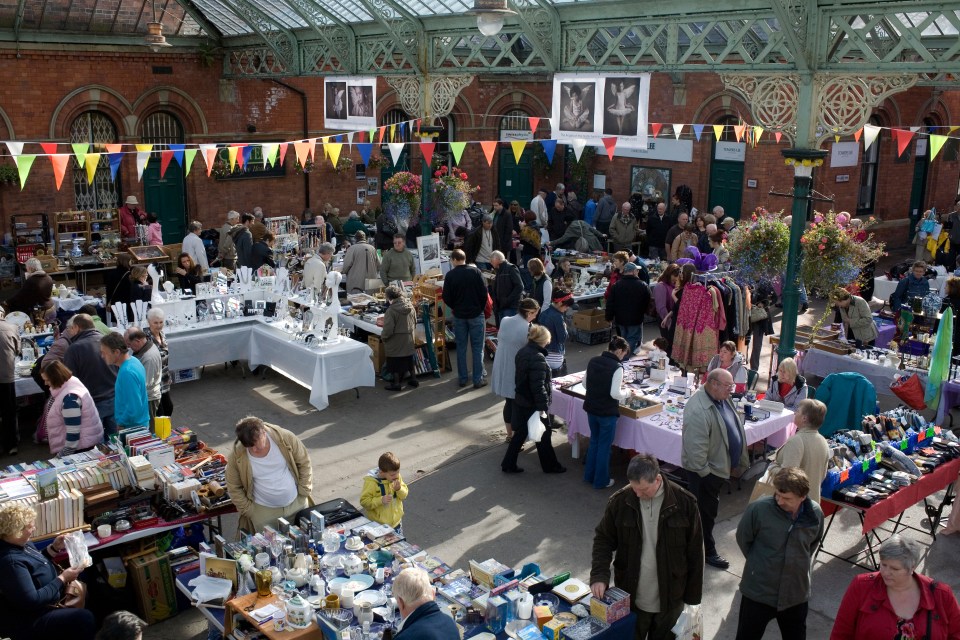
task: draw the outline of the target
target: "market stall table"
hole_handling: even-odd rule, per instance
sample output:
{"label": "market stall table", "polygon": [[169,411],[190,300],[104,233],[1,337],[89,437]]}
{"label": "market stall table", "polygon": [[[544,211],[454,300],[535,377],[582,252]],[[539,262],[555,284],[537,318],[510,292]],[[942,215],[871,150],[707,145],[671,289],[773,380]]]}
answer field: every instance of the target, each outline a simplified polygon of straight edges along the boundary
{"label": "market stall table", "polygon": [[[861,374],[873,384],[877,393],[890,396],[894,395],[890,388],[895,376],[903,372],[893,368],[885,366],[874,360],[859,360],[846,355],[835,354],[821,349],[809,349],[805,353],[800,364],[800,370],[805,376],[814,375],[824,378],[831,373],[844,372],[853,372]],[[923,379],[927,374],[918,371]]]}
{"label": "market stall table", "polygon": [[43,393],[43,391],[32,377],[17,377],[15,380],[15,389],[17,397],[21,397]]}
{"label": "market stall table", "polygon": [[[895,291],[900,280],[891,280],[884,276],[874,278],[874,290],[873,297],[878,298],[887,304],[891,296]],[[949,276],[943,275],[929,281],[931,290],[936,290],[940,295],[944,294],[946,281]]]}
{"label": "market stall table", "polygon": [[[221,606],[202,604],[193,602],[193,605],[209,623],[222,633],[224,632],[225,618],[225,608]],[[199,576],[200,572],[198,567],[194,566],[180,572],[176,572],[176,577],[175,582],[176,588],[192,602],[192,591],[189,582]]]}
{"label": "market stall table", "polygon": [[935,421],[937,425],[943,426],[947,416],[951,408],[960,404],[960,380],[951,380],[944,382],[941,386],[941,396],[937,416]]}
{"label": "market stall table", "polygon": [[893,339],[896,333],[896,326],[893,321],[885,318],[880,318],[875,315],[874,322],[877,327],[878,332],[878,336],[875,341],[876,348],[887,348],[890,343]]}

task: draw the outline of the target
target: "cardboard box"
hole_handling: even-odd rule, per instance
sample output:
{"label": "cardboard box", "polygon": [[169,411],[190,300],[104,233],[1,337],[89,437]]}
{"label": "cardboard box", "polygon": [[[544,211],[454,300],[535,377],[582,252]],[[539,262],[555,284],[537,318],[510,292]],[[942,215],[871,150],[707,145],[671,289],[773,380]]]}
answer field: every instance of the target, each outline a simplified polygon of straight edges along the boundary
{"label": "cardboard box", "polygon": [[108,557],[103,559],[103,565],[108,584],[115,589],[122,589],[126,586],[127,580],[127,572],[120,557]]}
{"label": "cardboard box", "polygon": [[543,624],[542,631],[542,635],[549,640],[560,640],[561,636],[560,631],[567,625],[562,621],[555,618]]}
{"label": "cardboard box", "polygon": [[630,597],[628,593],[620,589],[614,587],[606,590],[603,597],[599,599],[595,597],[591,597],[590,612],[592,616],[610,624],[628,615],[630,611]]}
{"label": "cardboard box", "polygon": [[379,336],[371,335],[368,339],[368,344],[372,351],[372,358],[375,372],[378,376],[386,361],[385,350],[382,340]]}
{"label": "cardboard box", "polygon": [[601,309],[587,309],[576,312],[573,317],[573,324],[575,328],[590,332],[608,328],[610,324],[605,318],[605,312]]}
{"label": "cardboard box", "polygon": [[542,630],[547,623],[554,618],[549,606],[541,605],[539,606],[535,606],[533,610],[533,616],[538,628]]}
{"label": "cardboard box", "polygon": [[177,613],[177,607],[174,581],[167,553],[153,553],[134,558],[128,566],[129,573],[132,577],[140,615],[144,620],[151,624],[171,617]]}

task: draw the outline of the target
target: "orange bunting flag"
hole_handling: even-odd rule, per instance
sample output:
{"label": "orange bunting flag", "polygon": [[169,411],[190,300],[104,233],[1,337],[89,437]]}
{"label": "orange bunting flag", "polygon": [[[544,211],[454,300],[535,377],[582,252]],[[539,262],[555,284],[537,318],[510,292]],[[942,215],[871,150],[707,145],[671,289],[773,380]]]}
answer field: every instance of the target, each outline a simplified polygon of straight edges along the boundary
{"label": "orange bunting flag", "polygon": [[432,162],[433,155],[436,144],[435,142],[420,142],[419,147],[424,159],[428,164]]}
{"label": "orange bunting flag", "polygon": [[782,136],[782,132],[778,131],[774,133],[774,135],[775,139],[778,144],[780,143]]}
{"label": "orange bunting flag", "polygon": [[653,136],[654,138],[658,137],[659,133],[660,132],[662,128],[662,124],[660,123],[650,123],[651,128],[653,132]]}
{"label": "orange bunting flag", "polygon": [[713,128],[715,135],[716,140],[721,140],[724,130],[725,125],[719,124],[715,124],[717,125],[713,125]]}
{"label": "orange bunting flag", "polygon": [[914,131],[899,129],[892,129],[892,132],[897,141],[898,151],[898,157],[902,156],[914,135]]}
{"label": "orange bunting flag", "polygon": [[160,178],[163,179],[166,171],[174,155],[174,152],[170,150],[165,150],[161,152]]}
{"label": "orange bunting flag", "polygon": [[863,132],[863,128],[860,128],[854,133],[855,141],[859,143],[861,136]]}
{"label": "orange bunting flag", "polygon": [[56,153],[57,149],[57,143],[44,142],[46,143],[39,143],[45,154],[53,156],[52,155]]}
{"label": "orange bunting flag", "polygon": [[52,163],[56,181],[56,187],[59,192],[61,187],[65,173],[66,168],[70,158],[70,154],[52,154],[50,157]]}
{"label": "orange bunting flag", "polygon": [[289,143],[285,142],[279,144],[279,158],[278,162],[282,165],[284,162],[285,157],[288,147]]}
{"label": "orange bunting flag", "polygon": [[516,164],[520,165],[519,164],[524,151],[526,145],[526,141],[522,140],[514,140],[516,141],[511,141],[511,145]]}
{"label": "orange bunting flag", "polygon": [[385,126],[381,126],[378,130],[378,137],[377,144],[382,144],[384,136],[385,130]]}
{"label": "orange bunting flag", "polygon": [[104,146],[107,152],[111,154],[116,153],[121,153],[123,145],[119,143],[105,143]]}
{"label": "orange bunting flag", "polygon": [[528,117],[531,132],[536,133],[539,123],[541,119],[540,117],[533,117]]}
{"label": "orange bunting flag", "polygon": [[480,144],[481,146],[489,166],[492,166],[492,164],[495,152],[496,151],[498,142],[494,140],[495,141],[481,141]]}
{"label": "orange bunting flag", "polygon": [[305,165],[309,156],[309,150],[310,142],[293,142],[297,160],[302,168],[306,166]]}
{"label": "orange bunting flag", "polygon": [[606,150],[607,155],[610,161],[612,161],[614,157],[615,148],[617,143],[617,137],[604,137],[602,141]]}
{"label": "orange bunting flag", "polygon": [[734,131],[738,142],[741,142],[743,137],[746,125],[733,125]]}

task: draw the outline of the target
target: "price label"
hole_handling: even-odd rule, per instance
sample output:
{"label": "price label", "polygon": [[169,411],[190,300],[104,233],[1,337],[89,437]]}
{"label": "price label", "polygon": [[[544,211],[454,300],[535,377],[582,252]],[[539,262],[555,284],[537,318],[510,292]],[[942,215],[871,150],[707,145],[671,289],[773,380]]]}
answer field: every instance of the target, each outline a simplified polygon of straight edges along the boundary
{"label": "price label", "polygon": [[917,438],[918,442],[925,440],[927,438],[927,434],[925,430],[924,431],[920,431]]}
{"label": "price label", "polygon": [[878,449],[875,453],[875,459],[878,464],[881,461],[882,457],[882,452]]}
{"label": "price label", "polygon": [[846,482],[849,478],[849,469],[846,469],[841,472],[840,477],[841,482]]}
{"label": "price label", "polygon": [[899,448],[903,451],[907,450],[909,443],[910,442],[906,439],[902,439],[899,444]]}
{"label": "price label", "polygon": [[929,427],[927,430],[927,437],[932,437],[935,435],[939,435],[941,431],[940,426],[935,426],[937,427]]}
{"label": "price label", "polygon": [[862,471],[866,473],[869,469],[869,459],[865,459],[862,463]]}

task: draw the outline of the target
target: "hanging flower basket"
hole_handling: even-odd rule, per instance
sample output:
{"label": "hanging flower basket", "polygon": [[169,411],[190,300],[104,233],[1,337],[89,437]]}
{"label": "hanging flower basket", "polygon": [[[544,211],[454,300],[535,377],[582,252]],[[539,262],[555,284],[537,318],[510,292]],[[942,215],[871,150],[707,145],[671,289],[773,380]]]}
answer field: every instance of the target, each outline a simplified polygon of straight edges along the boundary
{"label": "hanging flower basket", "polygon": [[386,159],[381,155],[371,155],[366,165],[368,170],[373,169],[379,169],[387,165]]}
{"label": "hanging flower basket", "polygon": [[761,207],[752,214],[749,221],[744,220],[728,239],[731,267],[736,272],[739,280],[749,284],[774,281],[782,276],[786,269],[789,246],[789,229],[782,220],[783,212],[769,212]]}
{"label": "hanging flower basket", "polygon": [[341,155],[338,160],[335,166],[335,169],[338,174],[341,174],[352,169],[354,165],[353,159],[348,156]]}
{"label": "hanging flower basket", "polygon": [[422,182],[420,177],[408,171],[402,171],[396,173],[383,184],[383,190],[387,197],[384,206],[385,213],[393,219],[400,233],[405,233],[411,222],[415,222],[419,216],[422,194]]}
{"label": "hanging flower basket", "polygon": [[[808,290],[815,290],[828,295],[836,289],[856,284],[863,268],[883,255],[885,245],[874,241],[871,233],[865,239],[857,241],[857,231],[849,227],[849,214],[830,211],[824,214],[814,211],[814,218],[801,238],[802,260],[800,268],[800,278]],[[875,219],[870,217],[860,229],[864,231],[875,224]]]}
{"label": "hanging flower basket", "polygon": [[472,195],[480,190],[479,186],[472,186],[468,181],[468,174],[457,167],[451,168],[443,164],[434,173],[431,182],[433,191],[431,220],[435,224],[445,223],[452,216],[458,214],[472,204]]}

